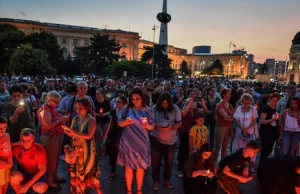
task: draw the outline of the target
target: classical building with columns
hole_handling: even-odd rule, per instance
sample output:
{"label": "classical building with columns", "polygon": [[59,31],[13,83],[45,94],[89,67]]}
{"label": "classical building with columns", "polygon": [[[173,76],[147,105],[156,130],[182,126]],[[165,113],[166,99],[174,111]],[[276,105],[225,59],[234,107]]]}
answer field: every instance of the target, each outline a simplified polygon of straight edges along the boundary
{"label": "classical building with columns", "polygon": [[296,83],[300,83],[300,46],[300,30],[294,37],[294,38],[292,41],[292,43],[289,56],[290,60],[287,73],[287,81],[295,81]]}
{"label": "classical building with columns", "polygon": [[138,33],[120,30],[99,29],[97,28],[78,26],[43,22],[27,20],[16,19],[4,18],[0,18],[0,23],[4,23],[12,25],[23,31],[24,33],[29,34],[35,32],[45,31],[53,33],[57,38],[58,43],[62,48],[64,53],[64,57],[67,57],[69,54],[74,57],[74,50],[75,46],[88,46],[90,43],[90,38],[97,32],[104,34],[109,34],[110,38],[114,38],[118,44],[120,44],[122,47],[119,54],[122,56],[126,57],[127,60],[138,60],[138,46],[140,37]]}
{"label": "classical building with columns", "polygon": [[[90,38],[97,32],[104,34],[109,34],[110,38],[114,38],[119,45],[122,46],[119,54],[129,60],[140,60],[142,55],[145,51],[144,47],[148,46],[152,47],[154,43],[146,40],[140,40],[139,33],[120,30],[99,29],[97,28],[53,23],[50,23],[28,20],[5,18],[0,18],[0,24],[6,23],[15,26],[27,34],[35,32],[46,31],[53,33],[57,38],[58,43],[62,48],[64,53],[64,57],[68,57],[69,53],[72,58],[74,55],[74,50],[75,46],[88,46],[90,43]],[[187,49],[179,48],[168,44],[168,57],[172,59],[171,67],[178,72],[181,63],[184,59],[188,64],[188,68],[192,71],[192,77],[199,76],[202,70],[213,63],[217,59],[221,61],[224,67],[224,75],[240,75],[243,77],[251,76],[251,72],[253,72],[252,64],[253,60],[253,55],[249,55],[244,51],[233,51],[232,53],[216,54],[188,54]]]}

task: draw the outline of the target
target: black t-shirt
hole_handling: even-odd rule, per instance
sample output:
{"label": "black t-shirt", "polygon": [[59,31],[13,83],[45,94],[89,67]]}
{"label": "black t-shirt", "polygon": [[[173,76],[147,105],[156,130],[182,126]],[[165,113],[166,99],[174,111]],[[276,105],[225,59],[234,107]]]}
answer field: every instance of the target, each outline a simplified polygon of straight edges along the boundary
{"label": "black t-shirt", "polygon": [[233,172],[237,174],[243,173],[242,172],[243,170],[246,165],[250,162],[251,158],[249,157],[245,158],[243,155],[243,148],[239,149],[229,155],[228,155],[223,159],[220,161],[219,168],[219,172],[222,172],[225,167],[228,166],[229,169]]}
{"label": "black t-shirt", "polygon": [[[273,115],[275,116],[276,112],[276,109],[271,108],[269,105],[267,105],[262,109],[262,113],[264,113],[268,116],[266,116],[266,120],[268,120],[272,119]],[[278,122],[272,122],[274,123],[265,124],[261,124],[261,130],[272,130],[277,131],[278,126]]]}
{"label": "black t-shirt", "polygon": [[[95,108],[96,108],[95,112],[98,113],[99,113],[99,112],[102,107],[103,111],[103,115],[104,114],[111,111],[110,106],[110,105],[109,101],[105,100],[102,102],[95,101]],[[96,116],[96,120],[98,124],[99,123],[104,124],[108,122],[110,117],[109,114],[103,117],[100,117]]]}
{"label": "black t-shirt", "polygon": [[277,190],[281,192],[283,192],[291,194],[295,193],[294,188],[296,187],[300,187],[300,175],[297,174],[294,169],[296,168],[296,163],[295,158],[294,156],[284,155],[286,156],[273,157],[266,160],[259,166],[258,171],[257,177],[259,182],[264,186],[268,185],[273,187]]}
{"label": "black t-shirt", "polygon": [[88,90],[87,95],[91,97],[95,102],[96,98],[96,93],[97,87],[93,86],[89,87]]}
{"label": "black t-shirt", "polygon": [[231,92],[231,97],[229,101],[230,105],[231,103],[234,109],[236,104],[236,103],[239,99],[238,98],[238,93],[236,89],[232,89]]}

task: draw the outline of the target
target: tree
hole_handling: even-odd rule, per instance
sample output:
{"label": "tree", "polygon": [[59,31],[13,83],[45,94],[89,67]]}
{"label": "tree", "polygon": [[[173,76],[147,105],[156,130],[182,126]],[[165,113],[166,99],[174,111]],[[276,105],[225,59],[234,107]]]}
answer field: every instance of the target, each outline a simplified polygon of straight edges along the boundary
{"label": "tree", "polygon": [[107,72],[110,74],[108,75],[119,77],[123,77],[123,72],[126,71],[127,71],[127,76],[144,77],[144,78],[149,77],[149,69],[152,67],[147,64],[141,61],[122,61],[120,62],[116,62],[109,66],[108,65]]}
{"label": "tree", "polygon": [[100,33],[96,33],[90,39],[91,44],[89,46],[85,47],[76,47],[75,50],[75,54],[77,59],[81,61],[85,64],[93,64],[99,71],[101,75],[103,75],[106,68],[110,65],[119,60],[120,56],[121,55],[117,54],[120,50],[121,46],[116,43],[115,39],[109,39],[109,35],[100,35]]}
{"label": "tree", "polygon": [[0,24],[0,72],[3,72],[8,71],[9,64],[9,60],[14,50],[18,47],[25,43],[26,36],[25,33],[19,30],[14,26],[7,24]]}
{"label": "tree", "polygon": [[48,57],[46,51],[39,49],[35,49],[29,44],[25,44],[14,50],[10,60],[10,67],[11,71],[17,74],[22,73],[26,75],[52,75],[56,73],[56,70],[51,67],[47,59]]}
{"label": "tree", "polygon": [[26,37],[26,42],[32,45],[33,47],[34,48],[41,49],[46,51],[48,55],[48,60],[52,67],[58,70],[62,63],[63,56],[63,52],[59,45],[57,41],[57,39],[54,34],[50,33],[52,32],[41,31],[40,33],[32,33]]}
{"label": "tree", "polygon": [[118,77],[119,78],[123,77],[123,72],[126,71],[127,71],[127,76],[136,76],[138,74],[138,70],[133,66],[128,62],[130,61],[120,61],[122,62],[117,62],[109,66],[107,69],[109,75]]}
{"label": "tree", "polygon": [[186,62],[184,59],[180,65],[180,71],[184,78],[185,78],[186,75],[189,75],[189,71],[187,62]]}
{"label": "tree", "polygon": [[212,65],[207,67],[204,70],[203,68],[202,74],[215,75],[220,75],[224,73],[224,68],[222,63],[218,58]]}
{"label": "tree", "polygon": [[[172,69],[170,65],[171,65],[172,61],[165,53],[167,48],[166,45],[162,45],[156,44],[154,46],[154,73],[155,71],[154,76],[156,77],[160,77],[165,78],[167,79],[172,77],[175,70]],[[153,47],[144,47],[145,51],[146,50],[142,55],[141,57],[141,61],[148,62],[152,60],[153,60]]]}

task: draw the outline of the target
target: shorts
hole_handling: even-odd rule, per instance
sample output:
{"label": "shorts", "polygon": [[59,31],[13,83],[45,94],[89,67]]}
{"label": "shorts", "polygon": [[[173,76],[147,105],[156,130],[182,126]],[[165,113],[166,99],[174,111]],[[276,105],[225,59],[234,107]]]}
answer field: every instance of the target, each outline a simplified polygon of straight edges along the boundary
{"label": "shorts", "polygon": [[1,169],[0,172],[0,184],[1,186],[6,184],[9,183],[11,171],[11,168],[7,169]]}
{"label": "shorts", "polygon": [[[18,170],[23,176],[24,177],[23,182],[27,182],[36,174],[31,174],[22,169],[19,168]],[[35,182],[37,183],[44,183],[48,184],[48,174],[47,172],[37,181]]]}

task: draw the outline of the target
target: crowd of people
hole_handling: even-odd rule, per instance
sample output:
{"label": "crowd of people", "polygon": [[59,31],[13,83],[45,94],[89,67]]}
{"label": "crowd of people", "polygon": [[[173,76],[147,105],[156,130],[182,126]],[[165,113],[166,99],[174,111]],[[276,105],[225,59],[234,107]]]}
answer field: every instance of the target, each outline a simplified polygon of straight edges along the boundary
{"label": "crowd of people", "polygon": [[[241,194],[238,184],[245,184],[253,179],[253,175],[257,170],[257,185],[265,194],[286,193],[300,193],[300,162],[299,153],[300,131],[300,86],[295,83],[255,82],[244,80],[232,80],[216,78],[202,78],[178,80],[142,79],[137,78],[117,79],[101,79],[97,77],[78,82],[70,81],[45,81],[40,76],[30,80],[5,80],[0,80],[0,154],[0,194],[5,194],[10,185],[17,194],[26,193],[31,189],[37,193],[45,193],[49,190],[59,191],[67,179],[58,176],[58,163],[62,153],[67,163],[72,194],[84,194],[87,189],[95,189],[98,194],[102,193],[99,162],[98,158],[108,155],[110,167],[109,181],[115,181],[117,165],[124,167],[124,181],[127,187],[127,193],[143,193],[143,179],[150,166],[153,180],[153,190],[158,191],[163,186],[172,190],[175,186],[170,180],[176,154],[178,163],[177,175],[183,180],[183,194],[214,194],[219,185],[227,194]],[[132,191],[134,179],[137,191]],[[163,173],[159,172],[163,161]]]}

